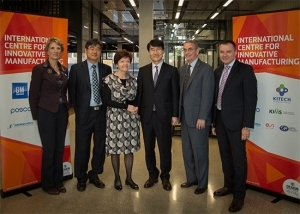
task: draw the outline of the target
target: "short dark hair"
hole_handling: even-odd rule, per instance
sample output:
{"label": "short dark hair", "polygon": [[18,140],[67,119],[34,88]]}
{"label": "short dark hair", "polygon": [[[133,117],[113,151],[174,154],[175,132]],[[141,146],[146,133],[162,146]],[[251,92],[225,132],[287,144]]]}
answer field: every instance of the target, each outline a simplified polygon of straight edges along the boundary
{"label": "short dark hair", "polygon": [[96,38],[91,38],[93,39],[90,39],[86,42],[85,47],[85,49],[88,49],[90,45],[91,46],[95,46],[99,45],[101,50],[102,50],[102,44],[100,40]]}
{"label": "short dark hair", "polygon": [[64,50],[64,46],[62,42],[59,38],[53,37],[52,37],[48,39],[45,47],[45,51],[48,52],[50,44],[53,42],[54,42],[61,48],[61,52],[65,51]]}
{"label": "short dark hair", "polygon": [[234,48],[235,51],[236,49],[236,45],[234,41],[232,40],[224,40],[220,42],[219,41],[219,46],[222,45],[232,44]]}
{"label": "short dark hair", "polygon": [[150,41],[147,45],[147,49],[149,52],[150,48],[150,45],[154,47],[161,47],[164,51],[164,44],[162,40],[156,39],[154,39]]}
{"label": "short dark hair", "polygon": [[132,59],[132,54],[126,50],[124,48],[123,50],[117,51],[114,56],[114,63],[117,64],[119,60],[123,58],[124,57],[129,58],[131,63]]}

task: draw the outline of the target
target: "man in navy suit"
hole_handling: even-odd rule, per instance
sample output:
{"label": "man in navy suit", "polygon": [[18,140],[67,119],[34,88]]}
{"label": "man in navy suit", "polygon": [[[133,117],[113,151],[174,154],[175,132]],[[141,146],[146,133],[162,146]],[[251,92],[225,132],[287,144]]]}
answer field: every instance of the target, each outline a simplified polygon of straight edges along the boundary
{"label": "man in navy suit", "polygon": [[254,127],[254,123],[257,100],[257,82],[252,66],[239,62],[235,57],[237,52],[235,43],[231,40],[224,40],[219,45],[219,56],[224,65],[221,66],[215,70],[215,80],[216,84],[215,95],[214,118],[214,123],[212,129],[212,133],[217,135],[224,176],[224,186],[214,192],[214,196],[218,197],[233,193],[233,200],[228,209],[231,212],[236,212],[242,209],[246,192],[245,187],[247,172],[246,141],[250,135],[250,129]]}
{"label": "man in navy suit", "polygon": [[[85,191],[87,179],[98,188],[104,188],[105,184],[98,178],[98,174],[102,174],[105,157],[106,120],[106,108],[102,106],[102,102],[100,92],[103,78],[112,72],[110,67],[99,62],[102,45],[98,39],[89,39],[85,45],[85,52],[88,59],[83,62],[76,64],[71,67],[69,79],[69,86],[68,88],[71,101],[73,104],[75,112],[76,129],[75,140],[75,167],[74,165],[75,175],[78,181],[77,186],[77,191]],[[91,170],[87,172],[90,155],[90,149],[92,134],[94,143],[93,152],[93,156],[91,162]]]}
{"label": "man in navy suit", "polygon": [[183,45],[184,56],[188,62],[179,69],[180,79],[180,99],[179,103],[180,107],[180,114],[181,130],[183,155],[187,181],[181,184],[181,188],[188,188],[194,185],[198,186],[193,193],[197,194],[201,194],[206,191],[208,184],[208,137],[212,118],[211,111],[213,103],[214,87],[214,75],[212,67],[199,59],[198,56],[200,49],[197,42],[193,40],[188,40]]}
{"label": "man in navy suit", "polygon": [[161,40],[155,39],[146,44],[152,63],[149,64],[140,68],[138,78],[138,87],[139,113],[141,117],[141,121],[145,147],[146,163],[149,174],[149,178],[144,185],[145,188],[149,188],[158,182],[159,171],[156,166],[155,149],[155,141],[157,140],[160,156],[160,168],[161,170],[160,177],[162,181],[163,187],[166,191],[170,191],[172,188],[170,181],[170,175],[172,159],[171,160],[172,132],[172,125],[177,124],[178,112],[179,86],[179,78],[177,68],[163,62],[164,44]]}

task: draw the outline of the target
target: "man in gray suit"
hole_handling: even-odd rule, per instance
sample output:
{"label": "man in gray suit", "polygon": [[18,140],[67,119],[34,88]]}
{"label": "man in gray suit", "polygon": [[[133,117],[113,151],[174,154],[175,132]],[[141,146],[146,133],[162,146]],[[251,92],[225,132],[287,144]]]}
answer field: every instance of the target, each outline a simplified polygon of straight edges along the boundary
{"label": "man in gray suit", "polygon": [[197,194],[201,194],[206,191],[208,183],[208,139],[209,131],[212,120],[211,112],[214,96],[214,75],[212,67],[198,59],[198,55],[200,50],[196,41],[192,40],[188,40],[183,44],[183,49],[185,57],[188,63],[184,65],[179,69],[180,79],[180,113],[179,111],[181,125],[182,145],[184,162],[187,181],[180,186],[183,188],[187,188],[197,184],[197,187],[194,193]]}

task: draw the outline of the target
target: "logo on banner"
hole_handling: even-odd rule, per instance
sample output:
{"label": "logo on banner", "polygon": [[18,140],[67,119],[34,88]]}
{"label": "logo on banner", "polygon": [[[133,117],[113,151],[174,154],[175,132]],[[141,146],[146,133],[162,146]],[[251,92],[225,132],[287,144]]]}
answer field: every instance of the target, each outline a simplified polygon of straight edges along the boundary
{"label": "logo on banner", "polygon": [[28,98],[28,87],[27,83],[12,83],[12,99],[24,99]]}
{"label": "logo on banner", "polygon": [[294,127],[289,127],[285,125],[282,125],[278,128],[282,131],[285,132],[289,131],[293,132],[297,132],[298,130]]}
{"label": "logo on banner", "polygon": [[273,97],[273,102],[285,103],[289,103],[291,102],[291,98],[287,97],[285,97],[286,93],[289,91],[288,88],[286,88],[284,84],[280,84],[279,87],[276,88],[276,92],[278,92],[280,96],[278,97]]}
{"label": "logo on banner", "polygon": [[282,113],[282,111],[281,110],[276,108],[277,109],[269,109],[269,113],[272,114],[277,114],[281,115]]}
{"label": "logo on banner", "polygon": [[11,124],[6,128],[9,129],[21,127],[29,126],[34,124],[34,122],[28,122],[24,123],[21,123]]}
{"label": "logo on banner", "polygon": [[256,108],[256,112],[260,112],[260,108]]}
{"label": "logo on banner", "polygon": [[266,128],[269,129],[274,129],[274,124],[266,123]]}
{"label": "logo on banner", "polygon": [[12,114],[17,113],[26,112],[30,111],[30,107],[22,107],[18,108],[11,108],[10,113]]}
{"label": "logo on banner", "polygon": [[299,198],[299,195],[300,185],[298,181],[293,179],[288,179],[284,181],[283,186],[282,186],[284,191],[286,195],[294,197]]}
{"label": "logo on banner", "polygon": [[254,126],[257,127],[261,127],[261,124],[260,123],[256,123],[255,121]]}

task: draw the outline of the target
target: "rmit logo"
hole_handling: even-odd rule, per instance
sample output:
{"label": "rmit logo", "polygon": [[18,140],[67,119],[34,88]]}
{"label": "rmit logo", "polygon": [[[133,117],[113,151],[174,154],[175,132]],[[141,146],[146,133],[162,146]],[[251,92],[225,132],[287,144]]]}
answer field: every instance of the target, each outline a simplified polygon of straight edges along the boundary
{"label": "rmit logo", "polygon": [[27,83],[12,83],[12,99],[24,99],[28,98],[28,88]]}

